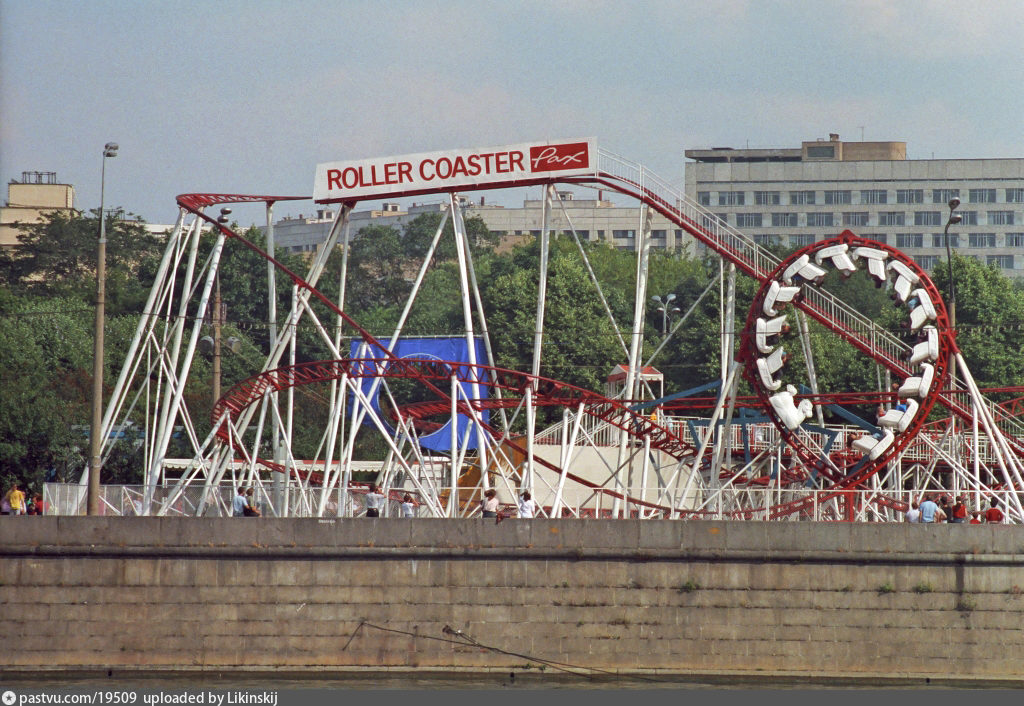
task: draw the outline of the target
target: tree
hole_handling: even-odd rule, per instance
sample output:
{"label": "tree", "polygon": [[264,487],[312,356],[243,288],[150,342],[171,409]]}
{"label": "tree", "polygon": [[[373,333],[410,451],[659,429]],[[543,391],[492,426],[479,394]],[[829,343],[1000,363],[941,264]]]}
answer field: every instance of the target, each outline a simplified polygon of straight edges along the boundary
{"label": "tree", "polygon": [[[40,222],[19,224],[18,247],[12,248],[0,255],[0,281],[15,291],[37,294],[43,297],[73,297],[85,302],[95,302],[96,284],[96,265],[99,224],[97,209],[89,218],[76,212],[55,211],[42,214]],[[106,215],[106,308],[109,315],[138,310],[148,294],[157,262],[163,249],[159,239],[149,233],[140,221],[126,220],[120,209],[111,209]]]}
{"label": "tree", "polygon": [[[994,266],[986,266],[973,257],[964,257],[954,253],[952,261],[956,301],[956,319],[957,341],[969,369],[979,387],[1024,386],[1024,349],[1022,345],[1021,324],[1024,319],[1024,291]],[[939,266],[932,272],[932,278],[940,292],[948,292],[949,275],[947,266]]]}

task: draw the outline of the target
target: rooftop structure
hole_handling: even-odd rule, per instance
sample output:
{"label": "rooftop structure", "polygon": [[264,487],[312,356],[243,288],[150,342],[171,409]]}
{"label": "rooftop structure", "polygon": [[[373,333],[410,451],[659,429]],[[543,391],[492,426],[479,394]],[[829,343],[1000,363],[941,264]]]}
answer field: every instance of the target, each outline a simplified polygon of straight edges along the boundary
{"label": "rooftop structure", "polygon": [[36,223],[42,220],[43,214],[55,211],[74,211],[74,189],[72,185],[58,182],[56,172],[27,171],[22,173],[21,182],[13,180],[8,184],[8,201],[0,210],[0,247],[18,246],[18,229],[16,223]]}

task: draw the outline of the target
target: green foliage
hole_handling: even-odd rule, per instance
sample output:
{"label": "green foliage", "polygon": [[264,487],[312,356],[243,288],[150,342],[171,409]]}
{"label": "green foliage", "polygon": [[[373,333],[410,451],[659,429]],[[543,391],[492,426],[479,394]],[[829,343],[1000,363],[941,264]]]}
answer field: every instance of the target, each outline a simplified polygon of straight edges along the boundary
{"label": "green foliage", "polygon": [[[0,282],[16,293],[37,295],[45,298],[66,297],[95,302],[96,290],[96,271],[99,227],[98,212],[90,216],[58,211],[42,214],[40,222],[20,225],[19,246],[0,254]],[[148,294],[156,264],[163,249],[157,238],[149,234],[139,222],[121,220],[123,214],[116,209],[108,212],[105,226],[106,244],[106,310],[111,315],[138,311]]]}
{"label": "green foliage", "polygon": [[916,593],[920,594],[929,593],[933,591],[932,585],[922,582],[915,585],[912,590]]}
{"label": "green foliage", "polygon": [[700,590],[701,587],[700,584],[689,578],[686,582],[679,586],[678,592],[683,593],[688,593]]}
{"label": "green foliage", "polygon": [[887,594],[894,593],[895,589],[889,581],[879,586],[877,590],[879,594]]}
{"label": "green foliage", "polygon": [[[1024,334],[1020,329],[1024,316],[1024,291],[1011,280],[1005,277],[998,268],[981,264],[977,259],[953,254],[953,282],[955,287],[957,340],[971,373],[980,387],[1016,386],[1024,384]],[[947,267],[939,266],[931,275],[940,292],[947,293],[949,279]]]}

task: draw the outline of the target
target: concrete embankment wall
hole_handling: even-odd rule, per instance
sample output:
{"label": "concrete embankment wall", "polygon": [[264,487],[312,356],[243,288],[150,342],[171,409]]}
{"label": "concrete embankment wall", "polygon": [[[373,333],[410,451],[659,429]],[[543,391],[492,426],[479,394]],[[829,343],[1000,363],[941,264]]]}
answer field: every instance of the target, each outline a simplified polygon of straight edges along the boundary
{"label": "concrete embankment wall", "polygon": [[544,660],[561,663],[584,675],[649,675],[760,680],[774,677],[833,684],[840,680],[1024,685],[1024,526],[557,520],[378,520],[1,517],[0,527],[0,658],[4,674],[206,671],[329,674],[388,670],[430,673],[537,671]]}

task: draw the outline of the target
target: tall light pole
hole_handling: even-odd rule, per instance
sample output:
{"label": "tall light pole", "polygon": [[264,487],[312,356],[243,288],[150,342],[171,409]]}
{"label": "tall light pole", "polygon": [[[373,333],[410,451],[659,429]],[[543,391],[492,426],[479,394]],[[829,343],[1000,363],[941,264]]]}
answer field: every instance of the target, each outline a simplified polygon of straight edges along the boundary
{"label": "tall light pole", "polygon": [[[219,400],[221,385],[221,342],[222,304],[218,270],[215,276],[215,295],[212,320],[214,335],[213,358],[213,385],[212,393],[214,405]],[[221,209],[218,223],[225,226],[229,220],[229,215],[233,211],[226,207]]]}
{"label": "tall light pole", "polygon": [[959,214],[955,214],[954,211],[961,203],[959,198],[953,197],[948,203],[950,210],[950,214],[945,225],[944,232],[944,241],[947,254],[948,276],[948,308],[951,328],[955,334],[956,322],[956,305],[950,244],[948,236],[948,232],[951,225],[961,222],[962,218]]}
{"label": "tall light pole", "polygon": [[657,304],[656,310],[662,312],[662,333],[663,337],[667,336],[667,327],[668,317],[670,313],[679,313],[681,310],[677,307],[671,307],[672,301],[676,299],[675,293],[670,293],[665,296],[664,302],[661,297],[657,295],[652,296],[652,300]]}
{"label": "tall light pole", "polygon": [[97,286],[93,384],[92,419],[90,430],[90,459],[87,494],[87,515],[99,515],[99,502],[102,441],[104,342],[105,306],[105,254],[106,246],[104,205],[105,187],[105,169],[106,159],[117,156],[118,143],[109,142],[104,145],[101,175],[101,198],[99,216],[100,224],[97,259]]}

